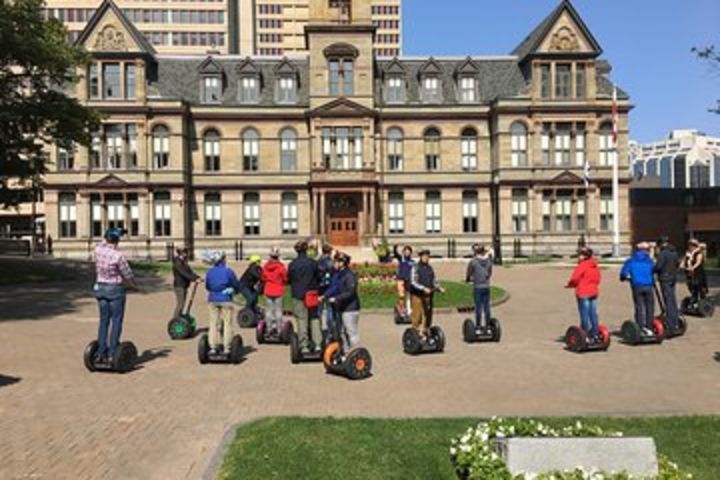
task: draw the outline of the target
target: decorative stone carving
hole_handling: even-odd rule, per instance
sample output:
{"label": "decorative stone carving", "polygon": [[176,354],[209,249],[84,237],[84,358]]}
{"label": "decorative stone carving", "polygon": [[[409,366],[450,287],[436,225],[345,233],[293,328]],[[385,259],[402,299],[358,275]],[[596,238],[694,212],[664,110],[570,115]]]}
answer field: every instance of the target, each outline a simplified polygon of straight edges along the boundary
{"label": "decorative stone carving", "polygon": [[580,50],[580,43],[575,32],[568,27],[565,26],[560,28],[553,34],[550,45],[550,51],[567,52],[575,52]]}
{"label": "decorative stone carving", "polygon": [[120,31],[113,25],[107,25],[98,33],[94,47],[95,50],[110,51],[123,51],[127,50],[127,46],[124,33]]}

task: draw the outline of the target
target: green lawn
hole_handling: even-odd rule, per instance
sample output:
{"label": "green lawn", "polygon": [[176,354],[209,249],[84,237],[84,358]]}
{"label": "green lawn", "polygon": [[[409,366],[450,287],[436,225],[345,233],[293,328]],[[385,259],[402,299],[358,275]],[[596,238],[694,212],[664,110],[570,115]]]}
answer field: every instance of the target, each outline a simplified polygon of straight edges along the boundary
{"label": "green lawn", "polygon": [[[395,284],[386,282],[373,282],[371,283],[361,283],[360,287],[361,307],[365,309],[393,309],[397,301]],[[458,282],[440,282],[447,291],[443,294],[435,294],[435,307],[442,308],[464,306],[473,306],[473,289],[471,285]],[[498,287],[491,287],[491,301],[497,301],[505,295],[505,291]],[[290,309],[292,304],[288,286],[284,300],[284,309]],[[237,304],[244,304],[243,296],[238,295],[235,300]],[[260,305],[265,304],[262,299]]]}
{"label": "green lawn", "polygon": [[[228,449],[218,478],[224,480],[341,478],[348,480],[426,479],[434,480],[455,478],[448,454],[450,439],[476,423],[474,419],[428,419],[419,420],[271,418],[249,424],[240,428]],[[671,418],[582,418],[583,423],[595,424],[607,429],[622,431],[627,435],[653,436],[660,451],[699,480],[716,480],[720,471],[720,417],[675,417]],[[548,425],[561,426],[574,423],[576,419],[542,419]]]}

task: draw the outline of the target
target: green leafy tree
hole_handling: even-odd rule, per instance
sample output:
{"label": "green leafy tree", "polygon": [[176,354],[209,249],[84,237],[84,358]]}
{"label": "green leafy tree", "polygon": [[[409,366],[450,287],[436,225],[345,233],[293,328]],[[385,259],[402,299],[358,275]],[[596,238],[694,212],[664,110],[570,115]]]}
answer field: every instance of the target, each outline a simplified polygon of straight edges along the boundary
{"label": "green leafy tree", "polygon": [[[709,46],[707,47],[694,47],[692,50],[699,58],[706,61],[710,64],[710,68],[717,74],[720,75],[720,51],[714,46]],[[720,100],[717,100],[717,105],[709,110],[720,115]]]}
{"label": "green leafy tree", "polygon": [[41,18],[42,0],[0,0],[0,205],[7,206],[15,205],[27,199],[27,191],[9,188],[9,179],[33,180],[33,185],[39,185],[47,167],[46,149],[50,145],[88,145],[91,140],[90,132],[98,126],[99,116],[67,94],[77,81],[76,67],[85,64],[88,59],[85,50],[67,43],[65,26],[55,19],[45,20]]}

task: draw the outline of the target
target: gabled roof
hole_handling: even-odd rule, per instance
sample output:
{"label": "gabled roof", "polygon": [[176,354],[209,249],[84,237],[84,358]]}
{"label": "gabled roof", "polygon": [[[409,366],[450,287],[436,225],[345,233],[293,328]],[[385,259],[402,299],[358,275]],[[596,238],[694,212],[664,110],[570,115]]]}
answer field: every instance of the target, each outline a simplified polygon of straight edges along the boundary
{"label": "gabled roof", "polygon": [[404,74],[406,70],[404,66],[396,56],[384,67],[384,74]]}
{"label": "gabled roof", "polygon": [[376,111],[352,101],[344,97],[341,97],[318,107],[308,112],[312,117],[376,117]]}
{"label": "gabled roof", "polygon": [[458,66],[456,70],[456,74],[477,74],[479,70],[478,66],[476,64],[472,59],[472,58],[468,56],[463,63]]}
{"label": "gabled roof", "polygon": [[150,42],[136,28],[127,18],[116,4],[111,0],[103,0],[102,2],[78,37],[73,44],[78,45],[83,45],[87,40],[90,35],[98,26],[108,10],[112,11],[120,21],[122,25],[131,36],[142,52],[152,56],[156,55],[156,51]]}
{"label": "gabled roof", "polygon": [[236,71],[240,74],[245,75],[255,75],[259,74],[259,69],[250,57],[246,57],[242,63],[236,67]]}
{"label": "gabled roof", "polygon": [[443,69],[437,62],[434,57],[431,57],[420,67],[419,72],[421,74],[438,74],[442,73]]}
{"label": "gabled roof", "polygon": [[212,56],[208,56],[197,68],[198,72],[205,74],[219,74],[223,73],[223,68]]}
{"label": "gabled roof", "polygon": [[598,55],[602,53],[601,47],[577,11],[572,4],[570,0],[562,0],[560,4],[512,51],[512,54],[517,56],[521,62],[535,52],[564,12],[568,13],[572,19],[578,26],[587,39],[592,49]]}
{"label": "gabled roof", "polygon": [[287,57],[283,57],[281,61],[273,69],[274,73],[279,74],[298,74],[298,69],[289,61]]}

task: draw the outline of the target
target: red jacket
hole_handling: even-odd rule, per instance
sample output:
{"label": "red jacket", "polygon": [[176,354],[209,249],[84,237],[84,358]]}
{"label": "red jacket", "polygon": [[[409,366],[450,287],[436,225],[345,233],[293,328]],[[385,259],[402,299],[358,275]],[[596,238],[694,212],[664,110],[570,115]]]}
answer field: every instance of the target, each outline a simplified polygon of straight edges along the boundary
{"label": "red jacket", "polygon": [[568,288],[575,287],[576,296],[580,298],[586,298],[597,297],[599,294],[599,285],[601,281],[601,273],[597,261],[593,258],[580,262],[575,268],[567,285]]}
{"label": "red jacket", "polygon": [[284,296],[285,286],[288,282],[287,269],[281,261],[273,260],[269,260],[264,266],[262,270],[262,277],[264,284],[264,295],[267,297],[280,297]]}

